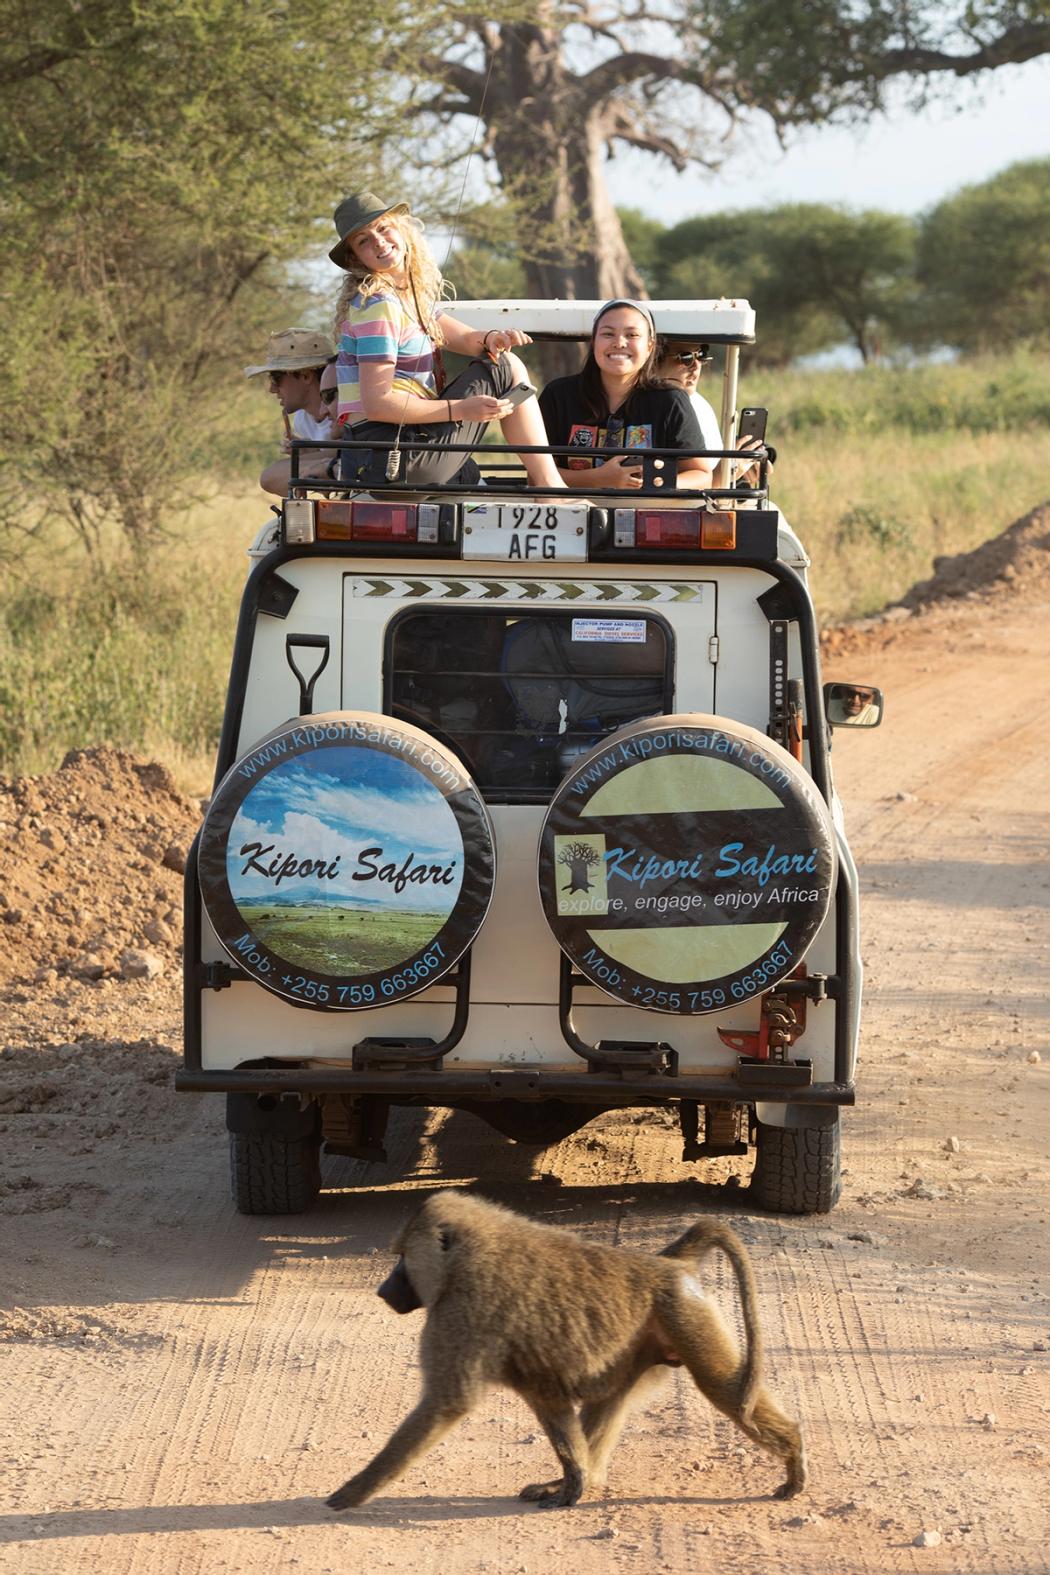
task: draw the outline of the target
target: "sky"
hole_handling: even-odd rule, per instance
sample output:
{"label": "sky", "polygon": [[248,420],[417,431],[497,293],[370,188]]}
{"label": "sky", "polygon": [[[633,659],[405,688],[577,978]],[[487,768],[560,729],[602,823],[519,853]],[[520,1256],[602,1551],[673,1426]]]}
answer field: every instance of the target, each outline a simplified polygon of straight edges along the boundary
{"label": "sky", "polygon": [[650,154],[620,154],[607,165],[607,177],[615,203],[637,208],[668,226],[695,214],[789,202],[823,202],[909,213],[921,211],[966,184],[978,183],[1018,160],[1050,156],[1050,61],[1045,58],[1020,66],[1003,67],[976,82],[967,80],[953,86],[950,103],[934,105],[919,114],[907,111],[900,98],[893,113],[857,129],[824,127],[795,135],[786,154],[762,124],[738,133],[732,153],[718,175],[695,168],[682,176]]}

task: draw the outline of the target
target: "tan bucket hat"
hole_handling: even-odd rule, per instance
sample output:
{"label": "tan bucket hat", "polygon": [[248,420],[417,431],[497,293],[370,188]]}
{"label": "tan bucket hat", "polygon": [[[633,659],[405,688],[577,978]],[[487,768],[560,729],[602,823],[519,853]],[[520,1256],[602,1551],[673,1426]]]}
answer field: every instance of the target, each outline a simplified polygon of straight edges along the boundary
{"label": "tan bucket hat", "polygon": [[335,347],[326,335],[312,330],[294,328],[270,334],[268,342],[266,362],[245,368],[245,376],[252,377],[271,372],[304,370],[323,366],[336,355]]}
{"label": "tan bucket hat", "polygon": [[387,213],[406,214],[410,212],[409,204],[403,201],[388,205],[372,192],[366,191],[353,194],[344,199],[335,210],[334,222],[340,241],[328,254],[331,261],[343,269],[348,266],[346,248],[349,237]]}

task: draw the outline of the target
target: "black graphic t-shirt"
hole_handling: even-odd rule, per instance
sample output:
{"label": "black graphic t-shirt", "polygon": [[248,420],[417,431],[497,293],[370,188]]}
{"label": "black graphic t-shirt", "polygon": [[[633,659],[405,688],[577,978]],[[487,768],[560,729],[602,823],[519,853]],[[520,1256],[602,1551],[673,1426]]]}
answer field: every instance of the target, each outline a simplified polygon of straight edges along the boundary
{"label": "black graphic t-shirt", "polygon": [[[687,394],[679,388],[652,388],[635,392],[628,400],[629,413],[625,421],[623,409],[598,424],[584,412],[580,374],[554,380],[543,389],[539,401],[549,444],[570,446],[585,451],[603,447],[684,449],[699,450],[705,446],[696,416]],[[590,469],[602,461],[586,457],[582,451],[579,456],[554,456],[562,469]]]}

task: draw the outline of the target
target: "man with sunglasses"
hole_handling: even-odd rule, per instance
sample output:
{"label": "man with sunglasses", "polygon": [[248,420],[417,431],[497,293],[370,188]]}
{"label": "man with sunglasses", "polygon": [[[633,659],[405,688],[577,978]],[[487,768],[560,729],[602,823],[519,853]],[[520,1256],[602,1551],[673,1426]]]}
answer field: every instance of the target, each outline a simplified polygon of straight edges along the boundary
{"label": "man with sunglasses", "polygon": [[[264,363],[244,369],[248,378],[268,375],[268,390],[280,403],[286,433],[282,445],[287,457],[292,439],[323,441],[332,436],[335,349],[326,335],[307,329],[290,329],[270,335],[267,355]],[[269,464],[259,477],[262,490],[280,497],[287,495],[291,471],[290,458],[284,457]],[[326,477],[335,450],[302,451],[299,461],[299,474],[305,477]]]}
{"label": "man with sunglasses", "polygon": [[661,341],[659,359],[655,369],[656,375],[663,380],[681,387],[688,395],[699,424],[705,448],[718,449],[723,446],[717,415],[708,401],[698,394],[697,388],[702,366],[711,360],[707,344],[688,346]]}
{"label": "man with sunglasses", "polygon": [[[697,392],[697,387],[703,365],[712,360],[708,344],[683,345],[662,341],[656,373],[663,380],[681,386],[688,394],[699,424],[705,448],[718,450],[723,447],[718,417],[709,402]],[[753,485],[757,483],[758,467],[735,464],[733,481]],[[736,445],[743,450],[754,449],[761,446],[755,438],[744,438]]]}

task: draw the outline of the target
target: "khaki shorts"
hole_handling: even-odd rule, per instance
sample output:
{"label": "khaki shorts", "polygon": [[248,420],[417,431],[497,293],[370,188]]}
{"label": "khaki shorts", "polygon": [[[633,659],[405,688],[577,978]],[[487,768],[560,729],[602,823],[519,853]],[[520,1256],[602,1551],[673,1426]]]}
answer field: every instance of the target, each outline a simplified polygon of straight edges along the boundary
{"label": "khaki shorts", "polygon": [[[466,452],[449,452],[449,444],[466,444],[472,448],[479,445],[490,422],[478,421],[443,422],[400,428],[400,463],[397,481],[424,491],[431,487],[455,484],[474,485],[480,478],[478,467]],[[395,424],[363,421],[346,430],[345,435],[353,440],[377,444],[376,450],[341,451],[340,479],[371,489],[386,484],[387,446],[397,442],[399,430]],[[496,363],[486,358],[474,360],[446,386],[439,400],[485,395],[501,398],[514,384],[514,374],[508,357],[502,354]]]}

